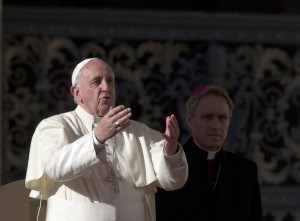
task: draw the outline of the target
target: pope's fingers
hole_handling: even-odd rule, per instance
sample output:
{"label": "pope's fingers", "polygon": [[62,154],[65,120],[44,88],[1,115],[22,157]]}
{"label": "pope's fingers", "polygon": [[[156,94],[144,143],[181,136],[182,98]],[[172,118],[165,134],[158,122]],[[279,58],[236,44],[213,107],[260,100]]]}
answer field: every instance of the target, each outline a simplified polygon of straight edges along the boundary
{"label": "pope's fingers", "polygon": [[172,120],[173,124],[177,127],[179,127],[179,125],[176,117],[174,116],[176,115],[172,115]]}
{"label": "pope's fingers", "polygon": [[119,105],[115,107],[112,107],[111,105],[110,110],[106,115],[108,118],[111,117],[113,117],[125,109],[127,108],[123,105]]}
{"label": "pope's fingers", "polygon": [[173,114],[169,117],[176,123],[177,123],[177,119],[175,115]]}
{"label": "pope's fingers", "polygon": [[179,128],[176,118],[171,116],[170,118],[169,125],[169,126],[172,132],[173,131],[175,133],[179,133]]}
{"label": "pope's fingers", "polygon": [[131,116],[132,116],[131,109],[132,108],[127,108],[123,110],[118,113],[112,117],[112,123],[117,127],[121,126],[124,122],[125,123],[130,120]]}

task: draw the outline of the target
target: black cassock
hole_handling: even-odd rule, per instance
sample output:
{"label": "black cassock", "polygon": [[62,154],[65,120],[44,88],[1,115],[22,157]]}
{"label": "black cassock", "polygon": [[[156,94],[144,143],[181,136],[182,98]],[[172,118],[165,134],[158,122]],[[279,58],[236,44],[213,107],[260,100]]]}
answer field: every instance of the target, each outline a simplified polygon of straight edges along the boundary
{"label": "black cassock", "polygon": [[191,137],[183,146],[189,165],[189,176],[186,184],[181,189],[173,191],[166,191],[159,189],[156,195],[156,205],[157,221],[186,221],[190,217],[194,218],[191,220],[208,221],[262,221],[263,219],[260,190],[258,179],[256,164],[252,161],[222,149],[216,158],[213,175],[216,183],[210,183],[209,174],[210,168],[208,167],[207,152],[199,148],[194,142]]}

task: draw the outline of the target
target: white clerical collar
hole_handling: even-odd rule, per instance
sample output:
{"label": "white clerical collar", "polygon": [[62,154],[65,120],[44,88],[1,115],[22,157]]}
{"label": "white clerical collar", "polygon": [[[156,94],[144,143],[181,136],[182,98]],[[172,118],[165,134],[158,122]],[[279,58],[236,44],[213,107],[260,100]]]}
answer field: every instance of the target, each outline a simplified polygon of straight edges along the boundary
{"label": "white clerical collar", "polygon": [[221,146],[216,150],[212,151],[209,151],[204,149],[194,140],[195,144],[201,149],[206,152],[207,152],[207,160],[209,160],[214,159],[217,153],[221,150]]}
{"label": "white clerical collar", "polygon": [[78,105],[75,110],[75,111],[80,118],[88,125],[92,125],[94,123],[99,123],[99,122],[101,118],[102,117],[95,116],[90,114],[79,105]]}

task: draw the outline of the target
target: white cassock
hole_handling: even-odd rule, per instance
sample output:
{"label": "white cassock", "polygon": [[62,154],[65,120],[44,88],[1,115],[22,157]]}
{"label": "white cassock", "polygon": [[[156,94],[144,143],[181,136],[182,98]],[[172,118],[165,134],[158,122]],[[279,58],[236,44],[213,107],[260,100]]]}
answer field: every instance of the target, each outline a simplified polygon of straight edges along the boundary
{"label": "white cassock", "polygon": [[46,221],[107,221],[111,220],[122,221],[155,221],[155,199],[156,185],[168,190],[174,190],[180,188],[185,184],[188,174],[188,167],[185,155],[181,147],[178,153],[170,157],[164,156],[163,149],[165,140],[160,132],[151,129],[144,124],[131,120],[131,125],[111,139],[106,141],[105,145],[96,155],[92,132],[93,126],[97,118],[89,114],[78,105],[76,110],[47,118],[40,122],[32,138],[25,184],[27,188],[32,190],[29,197],[47,200],[47,210]]}

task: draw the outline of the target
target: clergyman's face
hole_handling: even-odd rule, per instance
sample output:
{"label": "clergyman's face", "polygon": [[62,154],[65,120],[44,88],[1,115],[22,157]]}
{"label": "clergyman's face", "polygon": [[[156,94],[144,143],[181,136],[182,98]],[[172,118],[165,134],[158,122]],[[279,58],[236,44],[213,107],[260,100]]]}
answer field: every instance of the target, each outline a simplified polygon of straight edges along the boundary
{"label": "clergyman's face", "polygon": [[78,88],[78,92],[76,98],[77,102],[80,103],[83,108],[91,114],[97,116],[101,117],[105,115],[109,111],[111,107],[114,107],[115,103],[115,79],[114,74],[111,68],[104,62],[100,60],[96,59],[89,62],[83,67],[79,76],[78,82],[79,82]]}
{"label": "clergyman's face", "polygon": [[230,121],[230,114],[229,107],[226,101],[223,97],[212,94],[210,94],[203,97],[200,101],[196,109],[194,116],[187,115],[186,118],[188,124],[191,130],[193,138],[200,147],[206,150],[210,151],[218,149],[222,145],[226,138],[229,125]]}

